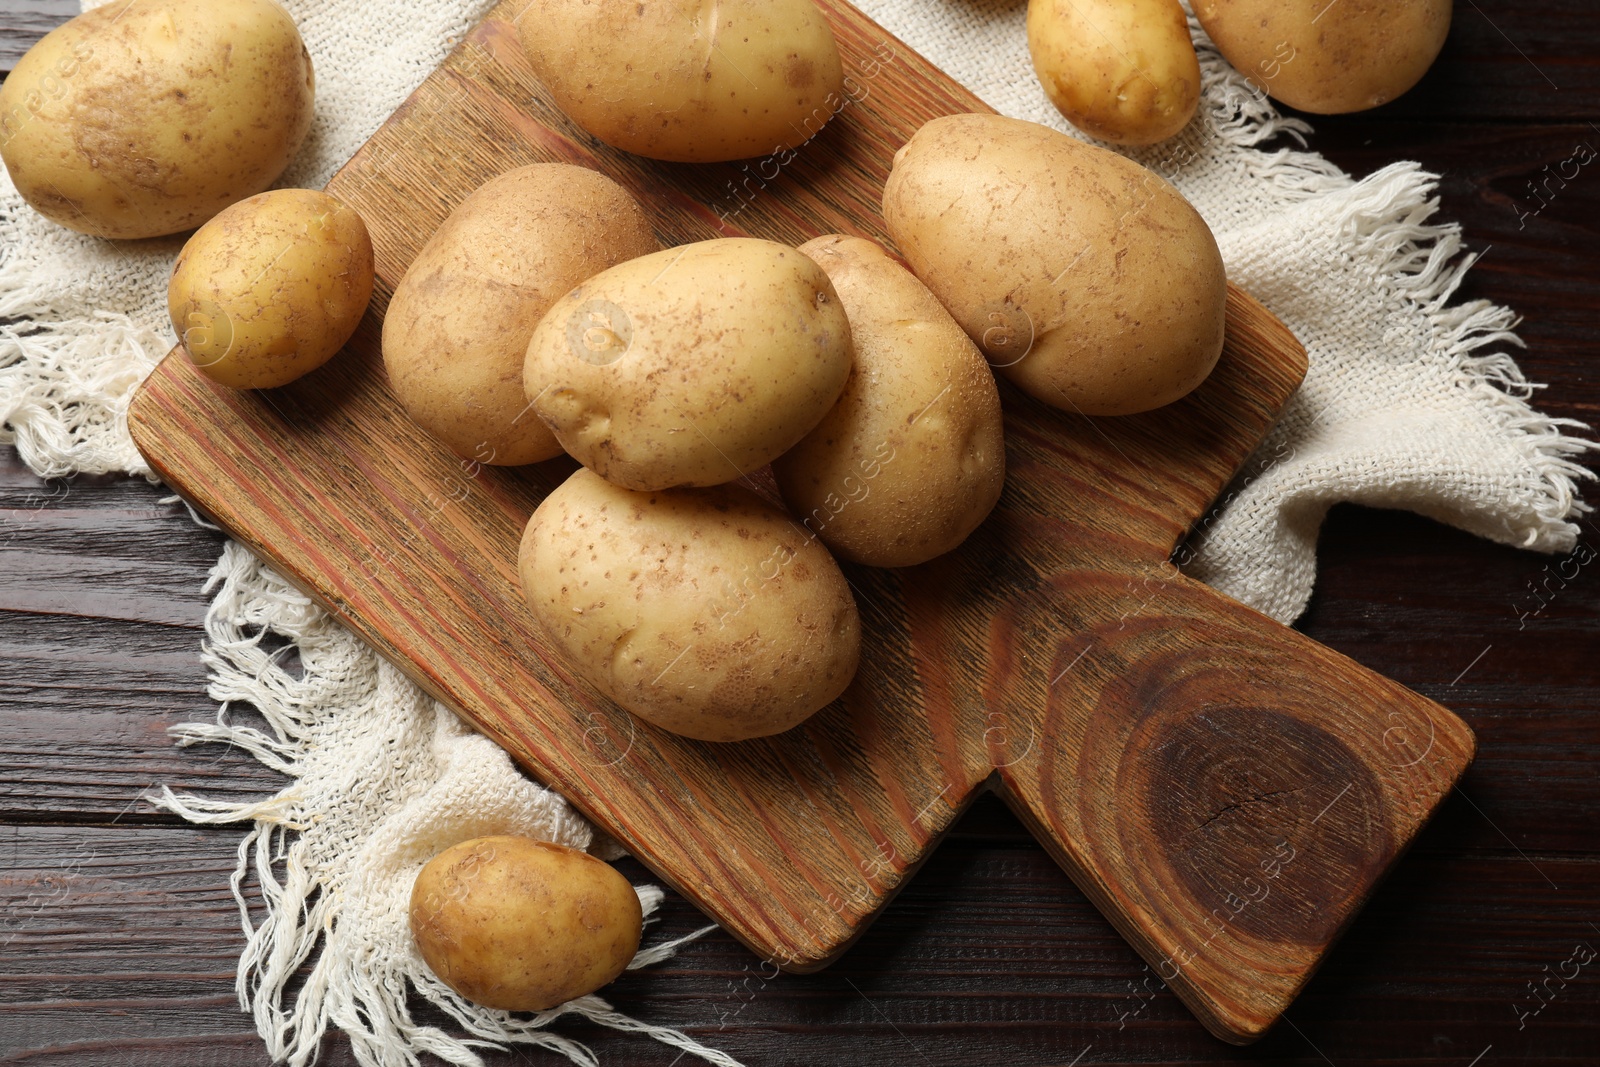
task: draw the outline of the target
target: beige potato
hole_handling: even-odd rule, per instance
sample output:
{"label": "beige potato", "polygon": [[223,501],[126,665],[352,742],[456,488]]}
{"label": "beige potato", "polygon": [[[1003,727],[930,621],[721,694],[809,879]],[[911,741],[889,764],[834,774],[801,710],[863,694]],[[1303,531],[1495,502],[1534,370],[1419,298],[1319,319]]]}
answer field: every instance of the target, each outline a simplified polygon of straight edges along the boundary
{"label": "beige potato", "polygon": [[884,193],[884,215],[889,231],[910,265],[1001,372],[1045,403],[1092,416],[1144,412],[1180,399],[1205,380],[1222,352],[1227,280],[1214,236],[1196,210],[1164,179],[1128,159],[1040,125],[994,115],[965,114],[936,119],[924,125],[898,153]]}
{"label": "beige potato", "polygon": [[168,315],[190,360],[211,379],[232,388],[269,388],[284,385],[325,364],[352,337],[369,303],[374,283],[374,255],[368,231],[359,213],[328,194],[313,190],[285,189],[255,195],[224,210],[194,233],[176,260],[168,285]]}
{"label": "beige potato", "polygon": [[1452,0],[1291,0],[1194,0],[1194,12],[1222,54],[1256,86],[1283,103],[1316,114],[1338,114],[1374,108],[1402,95],[1420,81],[1443,48],[1452,18]]}
{"label": "beige potato", "polygon": [[424,866],[415,881],[409,904],[409,924],[421,955],[437,977],[462,996],[486,1007],[516,1011],[543,1011],[598,990],[621,974],[637,952],[642,930],[642,910],[636,891],[613,867],[583,852],[522,836],[502,835],[468,840],[443,851]]}
{"label": "beige potato", "polygon": [[846,102],[841,58],[828,22],[812,0],[723,0],[708,5],[697,0],[653,0],[649,3],[592,3],[587,0],[533,0],[518,18],[519,36],[537,74],[565,113],[606,144],[655,159],[696,162],[733,160],[784,152],[810,139]]}
{"label": "beige potato", "polygon": [[530,605],[547,635],[581,675],[625,709],[665,730],[707,741],[736,741],[788,731],[840,696],[853,677],[859,657],[860,621],[847,581],[826,549],[784,513],[738,485],[641,493],[616,486],[582,469],[542,501],[526,528],[519,551],[519,574]]}
{"label": "beige potato", "polygon": [[180,232],[197,226],[231,204],[269,188],[294,157],[309,130],[313,115],[314,82],[311,61],[290,15],[270,0],[136,0],[106,5],[73,18],[44,37],[22,59],[0,89],[0,154],[20,194],[41,214],[70,229],[106,238],[144,238]]}
{"label": "beige potato", "polygon": [[641,207],[619,184],[593,170],[565,164],[532,164],[496,177],[465,198],[422,249],[397,286],[383,325],[383,355],[391,387],[411,418],[456,453],[483,463],[515,466],[559,456],[561,445],[529,408],[522,384],[527,345],[540,318],[558,298],[586,279],[621,262],[659,250],[659,244]]}
{"label": "beige potato", "polygon": [[741,238],[699,242],[632,260],[591,278],[557,301],[537,325],[527,351],[524,382],[529,402],[570,455],[615,484],[640,490],[728,483],[770,462],[816,426],[840,395],[851,370],[850,332],[845,313],[825,273],[797,249],[773,242]]}
{"label": "beige potato", "polygon": [[1072,124],[1094,137],[1121,144],[1138,145],[1156,143],[1178,133],[1195,113],[1201,89],[1198,59],[1188,31],[1187,18],[1178,0],[1030,0],[1027,15],[1028,42],[1034,70],[1051,101]]}
{"label": "beige potato", "polygon": [[858,237],[828,235],[800,246],[829,275],[850,321],[854,352],[854,369],[839,401],[808,436],[772,464],[785,503],[838,556],[875,567],[913,566],[954,549],[985,519],[998,500],[1004,483],[1004,442],[1000,403],[993,376],[980,351],[927,288],[875,243]]}

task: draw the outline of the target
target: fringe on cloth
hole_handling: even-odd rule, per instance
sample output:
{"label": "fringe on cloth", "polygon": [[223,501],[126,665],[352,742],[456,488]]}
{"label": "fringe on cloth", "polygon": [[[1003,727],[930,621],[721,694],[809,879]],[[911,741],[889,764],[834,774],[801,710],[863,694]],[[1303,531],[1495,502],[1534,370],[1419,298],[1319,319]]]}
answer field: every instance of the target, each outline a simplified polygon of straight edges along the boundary
{"label": "fringe on cloth", "polygon": [[127,427],[128,406],[138,385],[149,375],[165,352],[165,344],[155,331],[139,326],[126,316],[100,310],[89,317],[54,320],[49,310],[31,302],[27,293],[12,286],[4,268],[0,266],[0,319],[25,319],[0,323],[0,445],[13,444],[24,463],[42,478],[57,478],[80,472],[92,474],[125,473],[158,481],[131,441]]}
{"label": "fringe on cloth", "polygon": [[1512,357],[1496,346],[1526,347],[1514,331],[1521,319],[1510,309],[1482,299],[1448,305],[1482,253],[1466,252],[1460,224],[1430,222],[1439,209],[1438,177],[1407,161],[1382,168],[1363,183],[1369,194],[1355,201],[1345,225],[1362,244],[1380,253],[1383,274],[1395,293],[1426,313],[1431,327],[1431,348],[1451,369],[1452,384],[1488,413],[1537,481],[1537,491],[1529,493],[1529,506],[1539,521],[1522,532],[1520,547],[1556,551],[1570,551],[1581,529],[1572,519],[1594,510],[1578,496],[1577,481],[1595,479],[1597,475],[1574,458],[1600,448],[1600,443],[1566,434],[1563,430],[1588,431],[1589,425],[1576,419],[1551,417],[1534,409],[1528,401],[1544,385],[1530,382]]}
{"label": "fringe on cloth", "polygon": [[[222,704],[215,723],[183,723],[170,730],[180,746],[221,742],[244,750],[292,782],[266,799],[234,803],[160,790],[149,802],[199,824],[255,824],[240,844],[231,883],[246,939],[235,982],[241,1008],[252,1014],[271,1057],[296,1067],[312,1064],[330,1024],[346,1032],[359,1062],[377,1067],[417,1067],[423,1052],[464,1067],[482,1064],[477,1051],[526,1044],[558,1053],[585,1067],[598,1067],[592,1050],[549,1029],[565,1015],[655,1039],[720,1067],[740,1067],[737,1060],[676,1030],[630,1018],[594,994],[530,1016],[489,1009],[463,999],[435,978],[413,946],[407,916],[411,884],[425,860],[456,841],[492,833],[522,833],[581,849],[593,845],[591,829],[558,795],[523,778],[503,751],[430,700],[358,639],[236,543],[228,543],[205,588],[215,594],[207,614],[203,658],[211,674],[210,694]],[[412,990],[458,1023],[465,1037],[416,1022],[407,1005]],[[717,928],[709,925],[682,938],[642,948],[629,964],[630,971],[668,959],[684,944]],[[655,886],[636,887],[648,925],[665,895]],[[266,722],[264,728],[233,720],[233,704],[252,706]],[[320,946],[319,953],[290,1004],[288,985]]]}
{"label": "fringe on cloth", "polygon": [[[1247,157],[1250,177],[1271,182],[1279,191],[1308,199],[1348,190],[1350,194],[1341,222],[1355,253],[1372,261],[1374,281],[1425,313],[1432,331],[1428,347],[1451,364],[1453,384],[1491,416],[1535,476],[1540,491],[1530,494],[1529,505],[1543,527],[1530,527],[1513,540],[1521,547],[1549,552],[1570,552],[1581,530],[1574,519],[1594,510],[1579,495],[1576,483],[1598,477],[1574,458],[1600,449],[1600,442],[1563,433],[1593,429],[1581,420],[1548,416],[1531,407],[1531,398],[1546,385],[1530,382],[1509,353],[1485,350],[1504,345],[1527,348],[1515,331],[1522,318],[1509,308],[1481,299],[1448,305],[1483,253],[1468,252],[1460,223],[1431,221],[1440,209],[1439,177],[1412,161],[1393,162],[1358,182],[1316,152],[1283,148]],[[1300,119],[1282,117],[1263,91],[1224,59],[1191,11],[1188,22],[1202,68],[1209,136],[1240,148],[1255,148],[1283,136],[1304,147],[1313,127]],[[1509,540],[1501,531],[1477,528],[1472,531],[1499,541]],[[1456,523],[1458,516],[1434,516]]]}

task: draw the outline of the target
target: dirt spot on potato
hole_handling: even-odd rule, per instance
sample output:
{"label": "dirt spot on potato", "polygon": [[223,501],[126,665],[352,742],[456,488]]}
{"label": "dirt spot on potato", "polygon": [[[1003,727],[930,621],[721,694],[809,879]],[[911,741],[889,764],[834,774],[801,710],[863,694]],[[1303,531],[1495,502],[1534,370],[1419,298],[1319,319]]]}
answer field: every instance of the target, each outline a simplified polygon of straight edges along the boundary
{"label": "dirt spot on potato", "polygon": [[790,56],[785,66],[784,73],[785,83],[790,87],[796,89],[805,89],[814,85],[816,81],[815,63],[809,58],[798,56]]}

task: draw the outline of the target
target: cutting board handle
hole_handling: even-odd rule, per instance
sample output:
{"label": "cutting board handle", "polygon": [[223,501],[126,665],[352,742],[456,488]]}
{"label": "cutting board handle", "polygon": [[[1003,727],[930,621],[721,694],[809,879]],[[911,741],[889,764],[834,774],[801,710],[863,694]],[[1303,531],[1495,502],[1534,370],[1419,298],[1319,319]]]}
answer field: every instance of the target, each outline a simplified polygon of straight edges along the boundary
{"label": "cutting board handle", "polygon": [[1044,738],[1028,758],[997,767],[1000,792],[1157,973],[1215,1035],[1238,1044],[1257,1039],[1289,1005],[1334,941],[1468,766],[1476,746],[1471,730],[1448,710],[1208,588],[1169,569],[1146,572],[1140,583],[1159,592],[1083,631],[1057,638],[1054,654],[1041,657],[1040,680],[1056,677],[1035,710],[1014,709],[1013,733]]}

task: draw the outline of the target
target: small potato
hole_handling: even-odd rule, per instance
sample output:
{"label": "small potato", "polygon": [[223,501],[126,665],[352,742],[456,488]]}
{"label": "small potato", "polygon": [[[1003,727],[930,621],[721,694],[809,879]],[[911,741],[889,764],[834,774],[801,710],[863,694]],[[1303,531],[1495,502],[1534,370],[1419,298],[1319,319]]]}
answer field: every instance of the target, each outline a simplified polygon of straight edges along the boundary
{"label": "small potato", "polygon": [[1420,81],[1442,49],[1452,20],[1452,0],[1295,0],[1194,0],[1195,14],[1222,54],[1256,86],[1283,103],[1316,114],[1338,114],[1374,108],[1402,95]]}
{"label": "small potato", "polygon": [[641,493],[616,486],[582,469],[542,501],[526,528],[519,551],[519,574],[529,603],[546,633],[580,674],[624,708],[664,730],[707,741],[738,741],[787,731],[840,696],[856,673],[861,623],[847,581],[825,548],[782,512],[738,485]]}
{"label": "small potato", "polygon": [[26,54],[0,88],[0,153],[21,196],[41,214],[73,230],[106,238],[145,238],[190,230],[233,203],[268,188],[292,161],[312,123],[314,82],[310,57],[290,16],[271,0],[126,0],[83,13],[49,33]]}
{"label": "small potato", "polygon": [[459,843],[431,859],[417,876],[410,899],[409,921],[420,954],[438,978],[460,995],[483,1006],[512,1011],[543,1011],[598,990],[621,974],[637,952],[642,930],[642,911],[636,891],[613,867],[580,851],[526,837],[505,835],[479,838]]}
{"label": "small potato", "polygon": [[650,158],[690,162],[726,161],[783,152],[809,140],[844,104],[842,63],[829,23],[812,0],[652,0],[648,3],[594,2],[587,0],[531,0],[517,19],[521,42],[536,72],[563,111],[587,131],[608,144]]}
{"label": "small potato", "polygon": [[635,259],[593,277],[556,302],[538,324],[528,348],[523,381],[529,402],[570,455],[612,482],[638,491],[729,482],[772,461],[815,427],[841,394],[851,369],[850,333],[845,313],[824,271],[795,248],[773,242],[741,238],[705,241]]}
{"label": "small potato", "polygon": [[541,316],[561,296],[586,279],[621,262],[659,250],[651,225],[637,202],[619,184],[591,169],[563,164],[532,164],[496,177],[465,198],[421,250],[394,291],[383,325],[383,355],[392,389],[413,420],[461,456],[496,465],[520,465],[559,456],[562,447],[529,408],[522,384],[527,345]]}
{"label": "small potato", "polygon": [[1035,72],[1052,102],[1072,124],[1096,138],[1121,144],[1140,145],[1159,142],[1179,132],[1195,113],[1201,91],[1198,58],[1189,34],[1187,18],[1178,0],[1030,0],[1027,15],[1028,42]]}
{"label": "small potato", "polygon": [[328,194],[312,190],[286,189],[259,194],[226,209],[202,227],[187,242],[174,265],[168,292],[169,316],[191,361],[212,380],[237,389],[282,386],[323,365],[350,339],[368,306],[374,283],[373,250],[365,223],[356,211]]}
{"label": "small potato", "polygon": [[843,558],[876,567],[913,566],[954,549],[985,519],[998,500],[1004,483],[1004,446],[1001,407],[993,376],[980,351],[925,286],[873,241],[834,234],[812,240],[799,248],[826,270],[850,319],[855,368],[839,401],[812,433],[772,464],[784,500],[809,530]]}
{"label": "small potato", "polygon": [[1204,381],[1220,357],[1225,328],[1226,276],[1217,243],[1203,219],[1172,186],[1152,172],[1119,155],[1040,125],[995,115],[969,114],[938,118],[924,125],[897,154],[884,194],[884,219],[906,260],[999,370],[1031,395],[1049,404],[1090,415],[1122,415],[1150,410],[1180,399]]}

